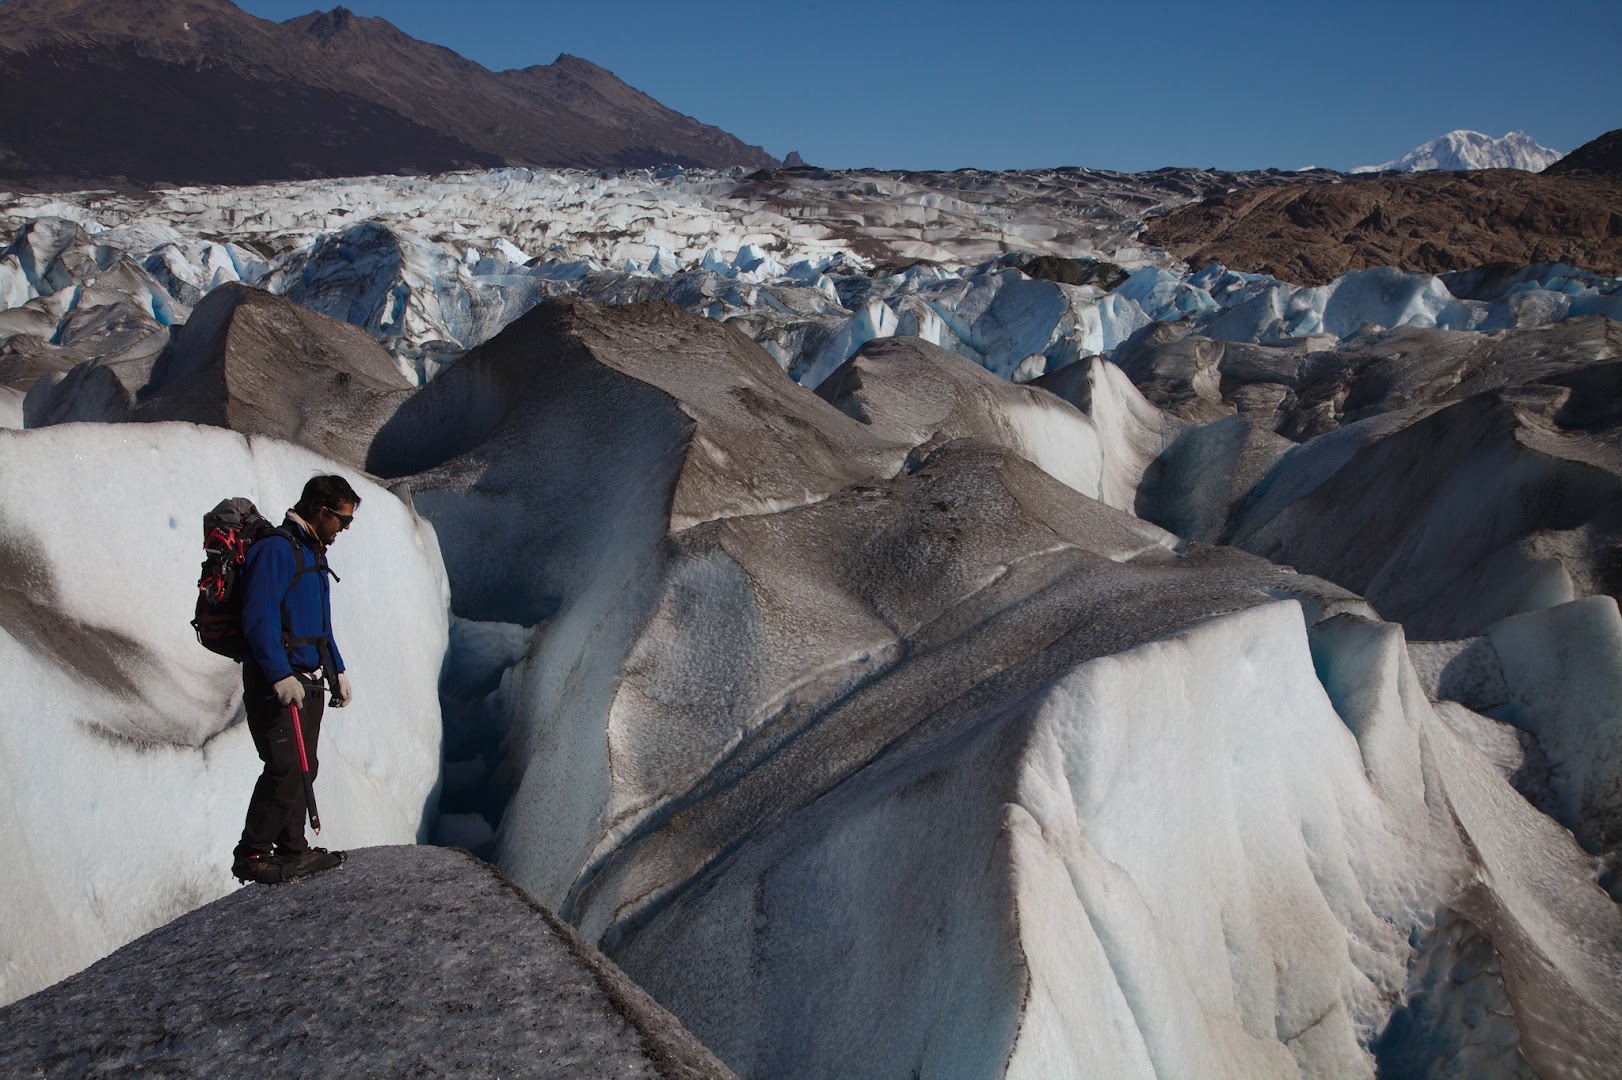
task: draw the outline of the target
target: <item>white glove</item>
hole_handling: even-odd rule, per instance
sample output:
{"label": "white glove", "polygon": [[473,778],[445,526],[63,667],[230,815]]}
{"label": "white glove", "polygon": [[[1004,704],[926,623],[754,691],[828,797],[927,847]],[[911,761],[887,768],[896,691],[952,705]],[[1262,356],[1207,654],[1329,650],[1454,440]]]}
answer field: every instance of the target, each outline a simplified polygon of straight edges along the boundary
{"label": "white glove", "polygon": [[280,703],[284,706],[303,707],[305,696],[304,687],[298,678],[292,674],[272,684]]}
{"label": "white glove", "polygon": [[334,708],[341,708],[349,704],[353,699],[351,684],[345,672],[339,672],[336,676],[336,688],[329,701]]}

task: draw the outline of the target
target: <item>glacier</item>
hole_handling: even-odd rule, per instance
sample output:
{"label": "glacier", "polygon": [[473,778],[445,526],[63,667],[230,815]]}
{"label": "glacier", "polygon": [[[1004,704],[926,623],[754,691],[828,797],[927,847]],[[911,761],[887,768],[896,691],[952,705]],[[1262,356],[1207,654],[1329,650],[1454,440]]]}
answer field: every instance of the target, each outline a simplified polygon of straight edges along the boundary
{"label": "glacier", "polygon": [[[944,1075],[1365,1074],[1414,1050],[1389,1029],[1393,1008],[1490,998],[1506,1003],[1492,1023],[1425,1029],[1453,1060],[1557,1062],[1577,1033],[1540,1028],[1548,1009],[1582,1014],[1590,1061],[1614,1043],[1616,914],[1590,853],[1530,804],[1423,692],[1402,633],[1351,593],[1225,548],[1195,547],[1035,470],[1018,426],[963,431],[929,396],[885,393],[884,367],[897,364],[896,385],[940,386],[941,403],[973,401],[962,359],[919,342],[870,342],[828,394],[858,429],[812,410],[798,440],[758,446],[726,419],[743,385],[756,403],[769,368],[714,366],[743,343],[691,324],[678,383],[659,342],[680,339],[673,311],[656,307],[576,311],[514,325],[465,371],[490,379],[526,337],[569,370],[604,365],[682,396],[665,522],[608,507],[621,523],[570,525],[510,569],[481,560],[449,568],[498,620],[519,618],[513,589],[539,589],[558,610],[486,699],[509,716],[508,758],[494,770],[516,782],[492,844],[497,861],[586,932],[742,1075],[891,1075],[922,1067]],[[500,428],[451,465],[487,477],[493,453],[551,464],[536,505],[559,505],[557,485],[608,466],[602,445],[551,434],[589,403],[584,373],[537,382],[545,412],[526,405],[502,422],[531,425],[547,451]],[[1499,967],[1456,990],[1410,985],[1409,963],[1481,939]],[[577,578],[572,551],[609,534],[629,566],[601,586]],[[876,477],[839,488],[821,451],[842,428]],[[457,479],[458,503],[424,502],[428,511],[490,531],[491,497]],[[490,479],[491,494],[542,479],[532,465]],[[614,456],[657,448],[647,407],[628,410],[650,428]],[[1618,622],[1614,598],[1589,599],[1602,626]],[[966,414],[1017,415],[1014,399]],[[1321,752],[1307,767],[1268,754]],[[534,567],[556,567],[566,581],[535,579]],[[871,438],[901,440],[888,455]]]}
{"label": "glacier", "polygon": [[[344,471],[366,499],[337,550],[336,617],[359,697],[334,719],[323,798],[336,844],[456,843],[485,856],[602,950],[739,1076],[1604,1076],[1622,1045],[1621,849],[1622,631],[1617,585],[1622,284],[1569,266],[1487,267],[1438,276],[1369,269],[1316,288],[1172,260],[1133,241],[1156,197],[1119,178],[1069,174],[721,174],[676,170],[612,174],[523,171],[151,193],[6,196],[0,323],[0,539],[10,568],[0,592],[0,664],[28,698],[0,724],[18,878],[0,1002],[18,999],[228,890],[223,871],[253,770],[230,667],[189,640],[195,519],[224,493],[278,507],[311,472]],[[89,492],[129,538],[87,568],[74,545]],[[127,836],[182,821],[133,881]]]}
{"label": "glacier", "polygon": [[[207,292],[233,281],[253,285],[362,328],[387,348],[402,373],[419,385],[545,298],[569,295],[610,303],[664,298],[696,313],[736,323],[799,380],[814,386],[869,339],[901,333],[948,347],[999,374],[1029,380],[1090,355],[1108,355],[1150,322],[1192,319],[1201,332],[1225,340],[1265,342],[1328,332],[1343,340],[1367,329],[1415,326],[1470,330],[1542,325],[1577,314],[1622,315],[1618,282],[1552,263],[1506,282],[1469,275],[1458,281],[1386,269],[1358,271],[1314,289],[1214,267],[1178,270],[1164,252],[1134,247],[1130,237],[1157,203],[1127,202],[1119,190],[1078,190],[1056,202],[1051,178],[1033,177],[1025,190],[987,181],[950,201],[899,180],[846,179],[840,191],[866,208],[859,215],[838,203],[820,218],[804,205],[811,194],[834,199],[833,180],[759,191],[739,174],[676,170],[603,175],[568,171],[504,170],[421,179],[395,178],[155,192],[146,198],[106,193],[11,196],[0,203],[0,220],[17,234],[0,255],[0,295],[10,303],[0,326],[69,350],[55,359],[113,361],[184,319]],[[1124,282],[1110,289],[1010,273],[1046,255],[1131,271]],[[878,209],[909,199],[907,213],[942,218],[881,226]],[[988,213],[987,195],[1003,195],[993,211],[1009,219],[994,227],[978,218],[969,232],[963,217]],[[1095,231],[1083,237],[1073,226],[1079,215]]]}

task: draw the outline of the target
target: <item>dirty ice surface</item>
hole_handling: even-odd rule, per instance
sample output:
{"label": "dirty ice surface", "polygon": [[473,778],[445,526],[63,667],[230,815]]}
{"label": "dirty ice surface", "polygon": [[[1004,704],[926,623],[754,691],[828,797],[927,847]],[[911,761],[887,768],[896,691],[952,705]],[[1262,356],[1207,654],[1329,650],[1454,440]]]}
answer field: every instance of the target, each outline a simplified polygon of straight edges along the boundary
{"label": "dirty ice surface", "polygon": [[243,1075],[671,1078],[723,1080],[732,1076],[679,1023],[582,939],[493,868],[462,852],[425,846],[358,849],[338,870],[280,886],[248,886],[159,928],[64,982],[0,1011],[0,1071],[8,1075]]}

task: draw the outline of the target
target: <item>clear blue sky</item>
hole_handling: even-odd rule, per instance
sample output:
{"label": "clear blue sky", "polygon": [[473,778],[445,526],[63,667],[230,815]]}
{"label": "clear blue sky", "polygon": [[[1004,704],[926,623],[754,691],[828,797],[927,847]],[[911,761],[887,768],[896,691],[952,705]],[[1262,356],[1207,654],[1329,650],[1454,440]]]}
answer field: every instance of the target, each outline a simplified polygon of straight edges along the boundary
{"label": "clear blue sky", "polygon": [[[1330,3],[1005,0],[804,0],[788,5],[700,0],[344,0],[359,15],[382,16],[417,38],[444,45],[494,70],[550,62],[563,51],[589,59],[666,104],[782,156],[797,148],[808,162],[829,167],[932,168],[1018,168],[1068,164],[1133,171],[1173,165],[1245,168],[1349,167],[1385,161],[1450,130],[1467,127],[1495,136],[1522,129],[1546,146],[1565,151],[1622,124],[1622,4],[1615,0]],[[247,12],[276,21],[334,6],[337,0],[236,0]]]}

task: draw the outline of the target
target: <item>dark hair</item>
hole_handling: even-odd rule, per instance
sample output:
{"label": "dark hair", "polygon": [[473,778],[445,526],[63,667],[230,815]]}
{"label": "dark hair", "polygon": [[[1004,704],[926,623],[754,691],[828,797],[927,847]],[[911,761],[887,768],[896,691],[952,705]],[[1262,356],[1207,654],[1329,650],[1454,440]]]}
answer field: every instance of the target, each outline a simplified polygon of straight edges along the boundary
{"label": "dark hair", "polygon": [[336,474],[312,477],[306,484],[300,497],[293,509],[302,518],[309,520],[322,507],[333,509],[347,503],[358,507],[362,500],[346,479]]}

